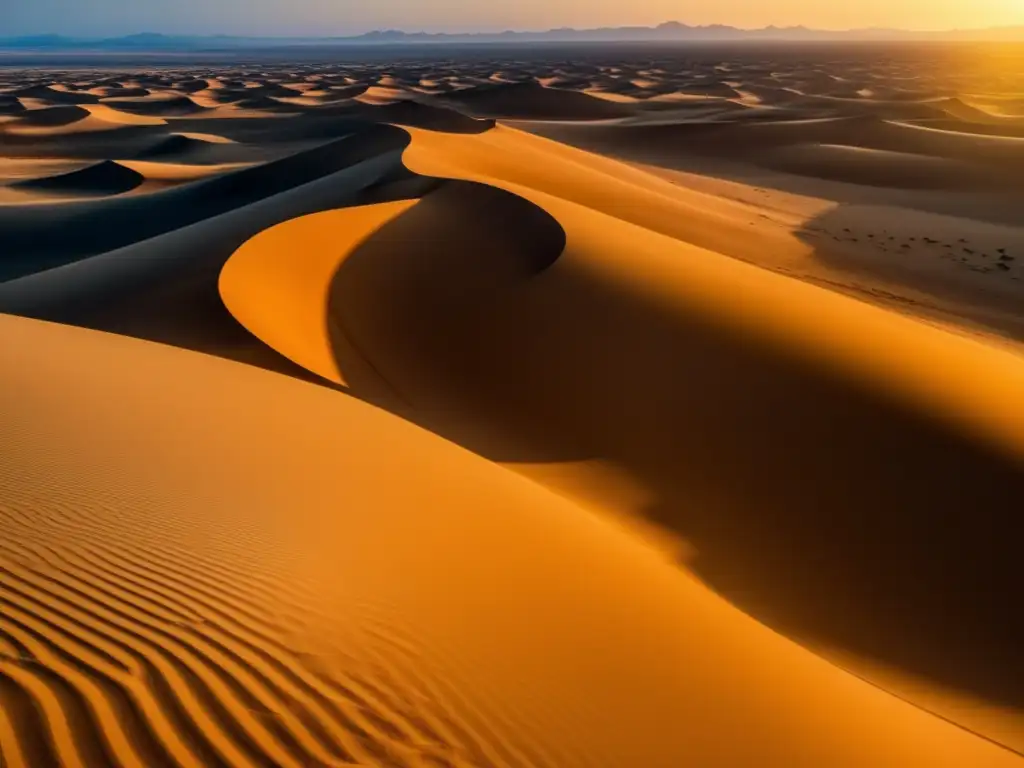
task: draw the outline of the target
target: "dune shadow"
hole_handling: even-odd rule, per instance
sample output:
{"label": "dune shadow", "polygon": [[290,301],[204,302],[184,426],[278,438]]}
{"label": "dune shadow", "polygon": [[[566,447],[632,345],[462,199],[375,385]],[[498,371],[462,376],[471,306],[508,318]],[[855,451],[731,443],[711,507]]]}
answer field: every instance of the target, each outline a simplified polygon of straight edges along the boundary
{"label": "dune shadow", "polygon": [[[326,310],[331,344],[339,370],[344,373],[368,362],[382,379],[397,391],[385,404],[402,416],[489,459],[504,461],[554,461],[578,457],[580,449],[549,430],[538,436],[532,423],[466,419],[455,414],[487,412],[486,388],[475,384],[480,360],[494,354],[484,328],[477,324],[480,306],[504,301],[552,266],[565,248],[565,233],[553,217],[523,198],[481,183],[419,178],[433,187],[418,203],[370,235],[342,262],[331,283]],[[353,394],[375,400],[356,389]],[[522,376],[538,375],[524,369]]]}
{"label": "dune shadow", "polygon": [[555,220],[486,186],[449,182],[371,237],[340,267],[330,291],[329,316],[336,321],[334,346],[343,370],[355,348],[402,391],[406,406],[395,411],[491,460],[533,462],[602,458],[623,467],[658,499],[644,510],[648,519],[691,543],[697,555],[686,566],[732,603],[775,629],[817,647],[837,648],[998,703],[1024,708],[1024,618],[1014,607],[1024,576],[1017,533],[1024,496],[1024,469],[1018,459],[955,428],[942,416],[926,412],[791,349],[768,345],[686,303],[668,305],[566,257],[557,258],[566,237]]}

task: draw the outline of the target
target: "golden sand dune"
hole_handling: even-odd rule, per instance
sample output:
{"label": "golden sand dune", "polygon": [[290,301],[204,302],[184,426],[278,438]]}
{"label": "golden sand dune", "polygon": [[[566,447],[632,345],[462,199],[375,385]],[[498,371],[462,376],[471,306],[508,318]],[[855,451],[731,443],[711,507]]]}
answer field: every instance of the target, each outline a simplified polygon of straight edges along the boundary
{"label": "golden sand dune", "polygon": [[59,88],[52,85],[35,85],[16,89],[10,92],[10,95],[23,99],[35,99],[42,100],[50,104],[58,105],[96,104],[100,101],[99,97],[86,92],[70,91],[65,88]]}
{"label": "golden sand dune", "polygon": [[126,126],[156,126],[166,124],[162,119],[134,115],[118,111],[106,105],[90,105],[83,105],[47,107],[18,113],[6,123],[0,124],[0,134],[10,138],[21,137],[60,137],[76,134],[122,129]]}
{"label": "golden sand dune", "polygon": [[121,110],[112,104],[100,104],[96,105],[88,105],[83,107],[92,117],[110,123],[124,125],[139,125],[146,126],[165,125],[166,121],[159,117],[143,115]]}
{"label": "golden sand dune", "polygon": [[156,67],[134,72],[0,70],[0,329],[0,620],[0,764],[19,766],[610,766],[1006,767],[1024,764],[1024,627],[1014,607],[1021,580],[1015,521],[1024,494],[1022,149],[1011,111],[1024,82],[988,80],[964,62],[852,52],[811,65],[799,50],[760,58],[709,49],[684,56],[591,53],[581,62],[492,58]]}
{"label": "golden sand dune", "polygon": [[126,98],[106,99],[103,104],[115,110],[136,115],[155,117],[172,117],[187,116],[203,111],[203,107],[185,95],[168,98],[156,98],[148,97],[140,99]]}
{"label": "golden sand dune", "polygon": [[[4,748],[13,765],[165,765],[417,765],[678,764],[687,760],[725,765],[1016,765],[1017,758],[846,674],[763,628],[614,528],[526,480],[343,395],[230,363],[150,344],[22,320],[6,319],[0,358],[6,372],[3,395],[24,407],[5,416],[0,439],[5,450],[2,560]],[[266,409],[268,402],[289,404],[285,412]]]}
{"label": "golden sand dune", "polygon": [[[266,231],[229,261],[220,279],[226,306],[256,335],[302,366],[415,418],[433,429],[494,458],[530,464],[532,456],[611,460],[623,466],[659,508],[658,519],[721,558],[696,567],[748,608],[816,634],[813,616],[837,598],[861,623],[857,638],[867,652],[923,657],[926,646],[940,644],[948,665],[974,664],[956,655],[963,638],[991,632],[1004,616],[965,602],[954,608],[951,595],[1016,581],[1012,548],[999,555],[992,531],[1013,529],[1004,501],[1019,494],[1024,435],[1013,415],[1024,368],[1016,358],[740,265],[629,225],[623,218],[644,207],[653,190],[611,186],[621,218],[613,219],[565,200],[581,191],[566,185],[555,159],[600,167],[606,162],[500,128],[474,139],[416,132],[405,160],[414,170],[493,184],[536,203],[535,209],[491,188],[450,182],[424,199],[319,214]],[[885,520],[909,505],[930,509],[958,532],[947,544],[915,545],[916,527],[888,530],[885,541],[852,538],[848,529],[870,509]],[[937,613],[909,622],[863,588],[876,580],[920,609]],[[785,551],[809,546],[826,554],[832,566],[810,572],[776,559]],[[988,557],[997,576],[983,585],[951,566],[958,557]],[[853,445],[888,445],[886,451],[813,454],[835,429]],[[949,611],[960,611],[963,635],[939,644],[931,635]],[[814,593],[801,594],[804,608],[794,612],[787,600],[811,577],[825,600],[806,614]],[[979,390],[967,393],[958,375],[940,376],[943,365],[978,372]],[[951,515],[966,507],[987,520],[970,535]],[[751,552],[729,533],[755,525],[760,549]],[[989,673],[993,675],[1016,654],[1011,631]],[[1012,739],[1017,727],[996,713],[985,725]],[[921,576],[943,596],[944,602],[926,610]],[[768,531],[749,512],[775,509]],[[523,161],[495,176],[496,157]],[[304,257],[285,261],[279,254],[298,245]],[[746,488],[734,485],[735,474],[759,479]],[[771,458],[771,446],[779,441],[793,451]],[[969,704],[950,707],[977,724]],[[349,255],[338,258],[341,233],[348,238]],[[829,509],[829,518],[812,525],[817,509]],[[510,233],[495,244],[490,233],[499,228]],[[900,482],[892,476],[893,461],[901,461]],[[590,337],[585,328],[607,329]]]}

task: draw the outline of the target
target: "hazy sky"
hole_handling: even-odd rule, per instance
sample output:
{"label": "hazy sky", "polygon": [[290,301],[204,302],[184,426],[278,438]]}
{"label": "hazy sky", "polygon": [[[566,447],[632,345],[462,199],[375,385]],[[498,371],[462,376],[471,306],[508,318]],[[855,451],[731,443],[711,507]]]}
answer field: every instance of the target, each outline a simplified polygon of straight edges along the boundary
{"label": "hazy sky", "polygon": [[264,35],[325,35],[358,33],[379,28],[396,28],[408,31],[489,31],[505,29],[544,29],[560,26],[582,27],[656,24],[670,19],[696,24],[721,23],[744,27],[802,24],[822,28],[888,26],[915,29],[939,29],[1024,24],[1024,0],[688,0],[457,0],[198,0],[0,0],[0,36],[50,32],[74,35],[111,35],[137,32],[257,34]]}

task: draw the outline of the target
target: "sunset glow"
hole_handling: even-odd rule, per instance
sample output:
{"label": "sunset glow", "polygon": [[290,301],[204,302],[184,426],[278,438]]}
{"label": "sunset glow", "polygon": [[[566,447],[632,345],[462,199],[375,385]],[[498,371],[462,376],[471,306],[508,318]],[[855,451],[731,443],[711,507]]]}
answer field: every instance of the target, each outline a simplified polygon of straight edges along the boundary
{"label": "sunset glow", "polygon": [[174,3],[125,3],[118,0],[35,0],[7,5],[0,35],[54,33],[85,35],[127,34],[144,31],[171,33],[216,33],[258,35],[343,35],[385,28],[433,31],[493,31],[505,29],[543,29],[562,26],[583,27],[634,25],[654,25],[671,19],[695,25],[720,24],[747,27],[803,25],[827,29],[874,27],[896,27],[914,30],[964,28],[1024,24],[1024,9],[1018,1],[983,0],[967,3],[956,0],[912,0],[908,2],[869,0],[853,3],[826,3],[815,0],[780,0],[771,4],[749,0],[698,0],[684,5],[670,0],[641,0],[631,3],[603,0],[587,3],[533,0],[516,3],[481,3],[474,0],[441,0],[427,4],[412,0],[382,0],[372,3],[358,3],[347,0],[293,0],[289,2],[234,0],[184,0]]}

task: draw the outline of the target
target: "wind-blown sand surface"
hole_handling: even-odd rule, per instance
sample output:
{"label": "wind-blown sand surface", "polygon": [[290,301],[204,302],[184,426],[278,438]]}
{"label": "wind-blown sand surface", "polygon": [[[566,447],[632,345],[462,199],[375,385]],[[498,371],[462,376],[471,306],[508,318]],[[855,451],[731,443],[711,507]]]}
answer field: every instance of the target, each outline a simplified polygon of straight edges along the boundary
{"label": "wind-blown sand surface", "polygon": [[1011,766],[1024,764],[1024,623],[1015,607],[1022,579],[1016,521],[1024,499],[1022,125],[1014,110],[1024,84],[924,58],[706,57],[582,59],[579,63],[490,59],[106,71],[0,70],[0,699],[0,753],[6,766],[159,766]]}

